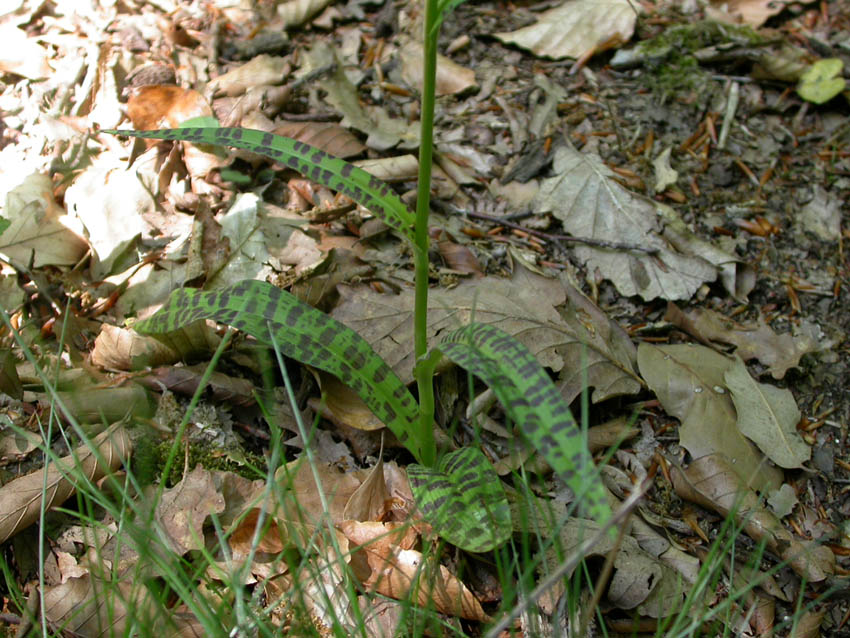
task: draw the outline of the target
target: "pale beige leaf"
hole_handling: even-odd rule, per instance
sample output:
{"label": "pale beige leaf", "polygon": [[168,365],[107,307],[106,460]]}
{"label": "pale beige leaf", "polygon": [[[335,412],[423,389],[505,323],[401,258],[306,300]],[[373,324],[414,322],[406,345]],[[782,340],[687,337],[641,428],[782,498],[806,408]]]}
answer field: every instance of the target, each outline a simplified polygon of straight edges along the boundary
{"label": "pale beige leaf", "polygon": [[78,223],[69,217],[56,202],[53,196],[53,183],[47,175],[36,173],[28,177],[20,184],[8,192],[3,210],[3,217],[12,222],[0,238],[0,252],[25,265],[29,265],[32,256],[34,267],[49,265],[68,266],[76,264],[88,250],[88,244],[81,236],[82,230]]}
{"label": "pale beige leaf", "polygon": [[104,323],[98,336],[91,354],[91,362],[95,365],[111,370],[139,370],[175,362],[179,360],[179,355],[173,350],[155,338],[141,335],[132,330]]}
{"label": "pale beige leaf", "polygon": [[539,17],[537,23],[509,33],[495,33],[495,37],[506,43],[514,44],[531,51],[538,56],[559,59],[567,57],[581,58],[627,42],[632,36],[637,15],[637,4],[626,0],[569,0],[563,4],[544,12]]}
{"label": "pale beige leaf", "polygon": [[811,456],[811,449],[797,432],[796,426],[800,419],[801,414],[790,390],[759,383],[754,380],[739,357],[724,375],[725,383],[731,394],[737,413],[737,424],[742,433],[755,442],[765,455],[782,468],[800,468]]}
{"label": "pale beige leaf", "polygon": [[[208,86],[208,90],[230,96],[236,96],[245,93],[249,88],[264,85],[270,85],[281,84],[290,70],[288,58],[271,56],[267,54],[262,54],[255,57],[248,62],[233,69],[211,81]],[[281,5],[279,9],[287,5]]]}
{"label": "pale beige leaf", "polygon": [[4,43],[0,49],[0,72],[7,72],[33,80],[50,76],[54,72],[48,64],[49,55],[47,50],[36,42],[36,38],[28,36],[25,32],[15,26],[13,22],[6,22],[0,26],[0,42]]}
{"label": "pale beige leaf", "polygon": [[[774,0],[711,0],[713,17],[717,18],[724,13],[734,22],[740,21],[753,27],[759,27],[771,17],[781,12],[788,3]],[[801,0],[801,4],[807,4],[815,0]]]}
{"label": "pale beige leaf", "polygon": [[292,0],[277,5],[277,14],[282,23],[279,28],[284,29],[300,25],[304,23],[317,14],[330,4],[330,0]]}
{"label": "pale beige leaf", "polygon": [[76,449],[73,454],[60,459],[49,467],[46,474],[39,470],[8,482],[0,488],[0,542],[4,542],[12,536],[27,527],[38,519],[43,500],[47,509],[60,505],[75,492],[74,475],[81,473],[93,481],[98,480],[116,468],[129,457],[132,446],[127,432],[117,424],[93,439],[100,457],[106,462],[105,466],[99,463],[92,450],[84,446]]}
{"label": "pale beige leaf", "polygon": [[[460,93],[476,86],[475,72],[454,62],[450,59],[442,55],[438,55],[436,83],[436,94],[440,96]],[[423,45],[417,40],[407,40],[402,46],[399,52],[402,66],[402,78],[411,86],[421,92],[423,78],[423,70],[424,52]]]}

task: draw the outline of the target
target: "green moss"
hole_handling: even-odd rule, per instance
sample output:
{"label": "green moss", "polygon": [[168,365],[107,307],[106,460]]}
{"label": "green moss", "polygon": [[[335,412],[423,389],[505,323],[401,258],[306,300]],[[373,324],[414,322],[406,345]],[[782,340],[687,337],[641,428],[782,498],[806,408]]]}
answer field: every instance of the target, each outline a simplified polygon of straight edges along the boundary
{"label": "green moss", "polygon": [[702,93],[708,82],[711,73],[703,68],[694,54],[698,51],[717,45],[749,47],[764,44],[767,40],[749,26],[722,24],[708,19],[696,23],[670,27],[656,37],[643,41],[636,46],[634,52],[638,58],[642,59],[650,72],[647,76],[648,86],[653,93],[660,94],[661,101],[665,101],[669,95],[693,92]]}
{"label": "green moss", "polygon": [[[191,470],[200,464],[204,469],[231,472],[252,480],[265,478],[267,469],[266,461],[261,455],[242,451],[240,454],[244,460],[236,460],[221,449],[212,448],[203,444],[193,442],[188,445],[188,462],[185,466]],[[153,456],[156,476],[161,475],[170,451],[173,441],[164,441],[153,446]],[[183,478],[185,452],[181,452],[181,461],[173,464],[168,477],[161,477],[170,488]]]}

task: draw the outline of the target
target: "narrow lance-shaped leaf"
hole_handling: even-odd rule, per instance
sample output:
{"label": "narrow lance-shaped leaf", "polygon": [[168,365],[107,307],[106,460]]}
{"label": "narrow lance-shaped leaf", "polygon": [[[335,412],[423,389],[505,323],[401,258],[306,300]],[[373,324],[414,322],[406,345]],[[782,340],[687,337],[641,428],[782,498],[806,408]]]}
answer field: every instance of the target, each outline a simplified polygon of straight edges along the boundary
{"label": "narrow lance-shaped leaf", "polygon": [[494,326],[481,324],[470,324],[452,332],[445,337],[439,348],[442,353],[483,380],[493,391],[512,420],[558,475],[575,493],[583,510],[599,523],[604,524],[612,515],[601,478],[595,467],[568,406],[544,369],[523,344]]}
{"label": "narrow lance-shaped leaf", "polygon": [[414,215],[395,192],[383,181],[354,165],[307,144],[288,138],[257,130],[225,127],[189,127],[149,131],[102,130],[106,133],[152,139],[162,139],[232,147],[247,150],[267,157],[283,164],[312,180],[349,197],[354,201],[368,209],[390,227],[396,230],[413,243]]}
{"label": "narrow lance-shaped leaf", "polygon": [[500,480],[491,464],[478,448],[464,448],[442,456],[438,468],[428,468],[413,464],[408,467],[408,475],[414,497],[425,518],[444,539],[466,551],[475,552],[489,551],[505,542],[512,532],[510,509]]}
{"label": "narrow lance-shaped leaf", "polygon": [[291,358],[334,375],[358,394],[373,412],[419,460],[423,458],[423,443],[418,434],[418,411],[414,398],[392,369],[377,355],[366,340],[345,325],[302,302],[292,295],[266,282],[247,280],[218,291],[207,292],[186,288],[174,291],[166,305],[149,318],[134,324],[134,330],[146,334],[163,334],[177,330],[198,320],[211,319],[246,332],[265,344],[277,344],[285,354]]}

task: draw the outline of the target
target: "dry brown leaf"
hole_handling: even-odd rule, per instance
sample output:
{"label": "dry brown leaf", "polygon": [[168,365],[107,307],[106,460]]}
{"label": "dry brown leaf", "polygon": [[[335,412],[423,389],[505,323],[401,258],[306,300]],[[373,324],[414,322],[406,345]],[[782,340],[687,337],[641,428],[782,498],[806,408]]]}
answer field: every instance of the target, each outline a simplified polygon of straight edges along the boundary
{"label": "dry brown leaf", "polygon": [[350,131],[333,122],[308,122],[284,122],[273,130],[274,134],[290,137],[325,151],[337,157],[344,158],[360,155],[367,148]]}
{"label": "dry brown leaf", "polygon": [[91,449],[85,446],[78,447],[72,455],[61,458],[49,467],[46,472],[39,470],[8,482],[0,488],[0,542],[4,542],[37,520],[44,499],[46,510],[61,504],[75,492],[75,482],[65,477],[79,472],[95,482],[117,468],[129,457],[132,447],[128,434],[120,424],[116,424],[93,439],[99,455],[106,463],[105,467],[98,462]]}
{"label": "dry brown leaf", "polygon": [[29,176],[7,194],[3,214],[11,223],[0,238],[0,251],[22,264],[30,265],[37,268],[44,265],[71,266],[77,263],[88,250],[88,243],[82,236],[83,231],[78,222],[70,218],[54,199],[52,180],[47,175],[36,173]]}
{"label": "dry brown leaf", "polygon": [[686,313],[670,302],[665,315],[665,319],[707,344],[711,341],[729,344],[737,346],[736,352],[745,362],[755,358],[768,367],[768,370],[775,379],[782,379],[789,368],[798,366],[802,355],[817,351],[818,345],[813,337],[806,335],[777,334],[761,318],[758,323],[741,324],[711,309],[695,308]]}
{"label": "dry brown leaf", "polygon": [[[593,399],[640,391],[641,383],[634,370],[633,347],[618,327],[606,318],[604,325],[592,326],[593,319],[602,312],[592,313],[577,298],[563,316],[556,307],[565,302],[568,295],[562,282],[535,274],[518,266],[511,279],[492,276],[465,282],[450,290],[434,289],[429,296],[429,338],[433,339],[444,331],[460,327],[471,320],[491,324],[516,337],[527,346],[544,366],[560,372],[568,362],[579,361],[586,355],[590,372],[589,385],[595,386]],[[380,294],[367,287],[337,286],[342,300],[331,314],[367,339],[376,351],[406,383],[413,379],[412,330],[413,292],[407,288],[398,295]],[[571,366],[565,387],[576,393],[581,387]]]}
{"label": "dry brown leaf", "polygon": [[212,110],[204,97],[195,90],[169,85],[144,85],[132,89],[128,97],[127,108],[128,115],[136,130],[152,130],[164,128],[175,128],[187,120],[199,117],[212,116]]}
{"label": "dry brown leaf", "polygon": [[170,546],[172,551],[181,556],[187,552],[204,548],[205,544],[203,528],[207,517],[214,513],[218,514],[224,511],[225,505],[224,498],[216,489],[211,473],[199,465],[172,488],[164,491],[156,510],[155,518]]}
{"label": "dry brown leaf", "polygon": [[315,375],[322,391],[323,397],[321,401],[316,402],[315,409],[332,422],[360,430],[369,431],[379,430],[386,426],[376,417],[357,394],[332,375],[319,371],[314,371]]}
{"label": "dry brown leaf", "polygon": [[[275,479],[291,496],[282,505],[282,514],[287,520],[300,521],[313,525],[319,525],[327,513],[330,517],[331,522],[335,524],[345,519],[343,515],[347,502],[363,481],[354,473],[340,473],[336,468],[317,463],[313,469],[302,458],[279,468],[275,475]],[[319,493],[320,488],[323,492],[329,508],[326,513]],[[314,471],[318,473],[321,485],[318,489],[313,475]]]}
{"label": "dry brown leaf", "polygon": [[[444,56],[438,54],[436,82],[436,95],[441,96],[459,93],[476,87],[475,72],[456,63]],[[402,66],[402,76],[406,83],[416,89],[421,90],[423,79],[423,69],[424,51],[422,43],[417,40],[407,40],[401,47],[399,53]]]}
{"label": "dry brown leaf", "polygon": [[640,372],[667,412],[681,421],[679,432],[680,442],[696,459],[716,452],[729,458],[743,481],[761,491],[776,489],[782,482],[782,472],[770,464],[759,451],[738,429],[735,409],[725,385],[724,373],[734,365],[732,359],[701,345],[673,345],[657,346],[642,342],[638,348],[638,363]]}
{"label": "dry brown leaf", "polygon": [[383,461],[380,456],[378,461],[374,467],[369,470],[366,478],[363,482],[351,496],[345,506],[343,516],[346,520],[369,521],[379,521],[384,520],[390,499],[383,473]]}
{"label": "dry brown leaf", "polygon": [[752,377],[740,358],[736,358],[735,365],[724,373],[725,383],[731,394],[738,417],[737,425],[741,432],[757,444],[764,454],[780,467],[787,468],[798,468],[811,458],[812,449],[802,438],[796,427],[801,418],[801,414],[790,390],[756,382]]}
{"label": "dry brown leaf", "polygon": [[676,493],[682,498],[716,511],[725,517],[734,512],[738,522],[756,543],[765,540],[769,549],[785,560],[796,573],[813,583],[823,581],[834,572],[835,557],[828,547],[811,542],[801,541],[794,537],[768,509],[762,506],[756,493],[743,484],[729,461],[721,454],[712,454],[694,460],[685,471],[673,464],[671,468],[671,475]]}
{"label": "dry brown leaf", "polygon": [[91,354],[91,360],[93,364],[110,370],[139,370],[152,366],[157,366],[178,361],[178,354],[160,341],[152,337],[140,335],[132,330],[108,324],[102,324],[101,331],[95,341]]}
{"label": "dry brown leaf", "polygon": [[419,551],[391,548],[387,555],[371,551],[367,545],[366,554],[371,571],[369,578],[364,582],[365,586],[383,595],[400,600],[406,600],[415,584],[418,605],[434,608],[441,613],[486,623],[489,618],[474,595],[447,568],[432,560],[427,560]]}

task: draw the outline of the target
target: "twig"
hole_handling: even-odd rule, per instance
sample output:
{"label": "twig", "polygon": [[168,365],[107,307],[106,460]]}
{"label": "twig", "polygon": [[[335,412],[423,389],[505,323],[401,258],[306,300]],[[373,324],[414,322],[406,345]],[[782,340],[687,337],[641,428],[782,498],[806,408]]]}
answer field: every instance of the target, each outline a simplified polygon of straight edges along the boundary
{"label": "twig", "polygon": [[652,255],[658,253],[658,248],[652,248],[629,243],[582,237],[575,237],[570,235],[554,234],[528,228],[505,219],[471,211],[457,211],[468,216],[522,231],[529,234],[542,239],[579,243],[596,247],[617,250],[642,252]]}
{"label": "twig", "polygon": [[606,536],[609,529],[624,522],[638,502],[642,498],[649,487],[651,483],[645,482],[626,499],[621,506],[597,533],[587,539],[574,550],[571,557],[560,565],[548,576],[525,598],[518,603],[511,612],[504,617],[501,621],[489,629],[484,638],[496,638],[505,630],[529,607],[537,601],[543,594],[566,574],[572,571],[579,562],[588,554],[590,550]]}

